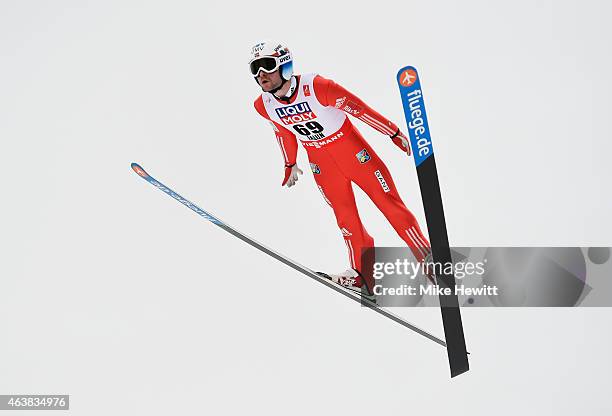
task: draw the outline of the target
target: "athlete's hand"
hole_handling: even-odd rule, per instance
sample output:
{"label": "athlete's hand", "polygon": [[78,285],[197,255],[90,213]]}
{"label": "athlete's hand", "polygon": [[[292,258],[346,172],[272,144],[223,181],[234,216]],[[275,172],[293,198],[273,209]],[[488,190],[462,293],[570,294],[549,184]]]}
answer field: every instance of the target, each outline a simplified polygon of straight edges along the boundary
{"label": "athlete's hand", "polygon": [[303,172],[297,165],[298,164],[292,164],[294,165],[285,166],[285,175],[282,184],[282,186],[287,185],[287,187],[291,187],[297,183],[298,179],[298,174],[302,176]]}
{"label": "athlete's hand", "polygon": [[406,152],[409,156],[411,155],[411,151],[409,139],[401,132],[399,127],[397,131],[394,135],[390,136],[394,144],[399,147],[402,151]]}

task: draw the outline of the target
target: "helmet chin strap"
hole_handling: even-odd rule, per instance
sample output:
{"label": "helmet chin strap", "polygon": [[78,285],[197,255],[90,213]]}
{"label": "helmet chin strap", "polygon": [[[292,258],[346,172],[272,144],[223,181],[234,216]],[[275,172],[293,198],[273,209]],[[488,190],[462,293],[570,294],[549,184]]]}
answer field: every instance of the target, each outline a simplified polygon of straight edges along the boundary
{"label": "helmet chin strap", "polygon": [[[272,94],[274,94],[283,88],[283,87],[288,80],[285,80],[285,79],[281,77],[282,82],[281,83],[279,86],[269,91],[266,91]],[[261,87],[258,80],[257,81],[257,76],[255,76],[254,79],[257,84]],[[290,78],[293,79],[293,76]],[[262,90],[263,92],[263,88],[262,86]]]}
{"label": "helmet chin strap", "polygon": [[[281,77],[282,81],[282,83],[277,87],[269,91],[268,92],[275,95],[275,93],[282,89],[288,80],[285,80],[285,79]],[[279,98],[278,96],[277,98]]]}
{"label": "helmet chin strap", "polygon": [[290,80],[291,84],[291,86],[287,93],[284,97],[279,97],[274,93],[277,91],[281,88],[283,87],[283,86],[286,81],[278,88],[273,92],[271,91],[278,100],[289,102],[291,98],[294,94],[297,89],[297,81],[295,77],[296,76],[291,76]]}
{"label": "helmet chin strap", "polygon": [[[281,77],[282,81],[280,85],[279,86],[268,91],[266,92],[273,94],[277,99],[282,100],[289,100],[297,89],[297,80],[296,82],[295,76],[292,75],[289,80],[287,80]],[[285,86],[285,84],[290,81],[291,83],[291,87],[285,97],[279,97],[275,94]],[[255,81],[259,84],[258,80],[257,82],[257,77],[254,77]]]}

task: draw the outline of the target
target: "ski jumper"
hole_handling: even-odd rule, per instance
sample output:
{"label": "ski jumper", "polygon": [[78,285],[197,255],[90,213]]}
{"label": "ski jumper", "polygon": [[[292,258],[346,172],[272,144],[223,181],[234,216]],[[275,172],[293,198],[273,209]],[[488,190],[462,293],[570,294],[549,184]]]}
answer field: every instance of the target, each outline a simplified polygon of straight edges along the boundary
{"label": "ski jumper", "polygon": [[333,81],[316,74],[304,74],[296,77],[298,85],[292,96],[284,101],[265,91],[253,103],[258,113],[271,122],[286,166],[295,165],[297,154],[297,137],[306,150],[315,181],[325,200],[332,208],[347,247],[351,267],[361,272],[361,250],[374,246],[373,238],[368,234],[359,216],[351,183],[355,183],[366,193],[409,247],[419,263],[430,251],[430,245],[422,233],[414,215],[408,210],[401,199],[388,169],[354,126],[346,114],[354,116],[385,135],[391,136],[398,131],[398,127],[375,111],[353,94]]}

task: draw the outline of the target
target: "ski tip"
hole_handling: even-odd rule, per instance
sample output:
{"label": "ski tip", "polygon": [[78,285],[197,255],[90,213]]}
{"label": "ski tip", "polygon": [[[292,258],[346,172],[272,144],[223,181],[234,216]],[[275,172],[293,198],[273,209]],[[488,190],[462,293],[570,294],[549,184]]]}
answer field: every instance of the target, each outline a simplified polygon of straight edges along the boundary
{"label": "ski tip", "polygon": [[412,66],[405,66],[398,71],[397,76],[397,80],[398,84],[402,87],[410,87],[416,83],[418,79],[418,74],[416,69]]}
{"label": "ski tip", "polygon": [[150,176],[148,174],[139,164],[135,163],[131,163],[131,166],[132,170],[140,176],[144,178],[146,178]]}

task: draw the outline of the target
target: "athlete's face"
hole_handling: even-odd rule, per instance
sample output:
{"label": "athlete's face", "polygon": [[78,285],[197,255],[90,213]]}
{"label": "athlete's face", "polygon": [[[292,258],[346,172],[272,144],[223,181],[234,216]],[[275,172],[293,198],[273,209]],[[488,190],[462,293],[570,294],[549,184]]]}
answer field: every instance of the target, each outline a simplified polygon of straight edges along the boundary
{"label": "athlete's face", "polygon": [[256,78],[263,91],[267,92],[274,89],[278,87],[282,84],[282,80],[279,69],[272,73],[267,73],[261,70]]}

